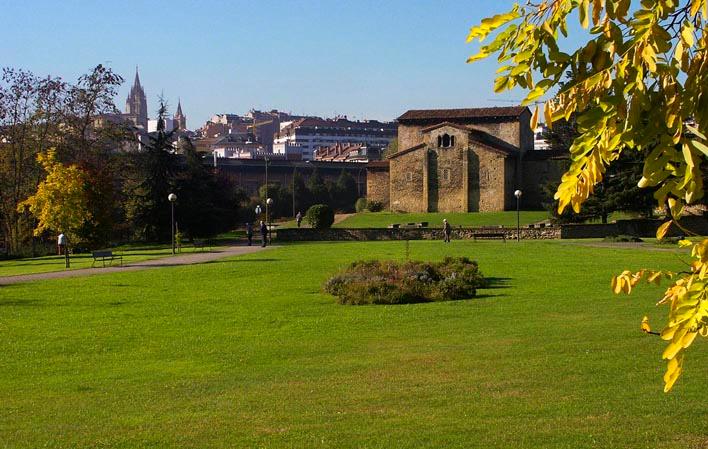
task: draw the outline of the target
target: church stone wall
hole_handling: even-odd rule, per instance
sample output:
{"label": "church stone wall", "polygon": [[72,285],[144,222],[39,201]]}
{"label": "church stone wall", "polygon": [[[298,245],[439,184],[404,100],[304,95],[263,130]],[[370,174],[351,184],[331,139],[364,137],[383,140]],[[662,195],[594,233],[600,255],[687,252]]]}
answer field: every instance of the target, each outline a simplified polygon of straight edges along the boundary
{"label": "church stone wall", "polygon": [[[488,212],[501,211],[505,210],[506,178],[507,174],[504,155],[491,151],[487,150],[480,146],[473,144],[472,157],[479,168],[478,186],[474,195],[469,195],[478,197],[477,205],[471,204],[476,207],[471,211]],[[475,186],[471,184],[471,190],[475,191]]]}
{"label": "church stone wall", "polygon": [[390,207],[389,187],[390,181],[388,168],[384,169],[371,169],[367,170],[367,201],[377,201],[383,204],[384,209],[389,209]]}
{"label": "church stone wall", "polygon": [[425,127],[423,126],[409,125],[399,124],[398,129],[398,150],[401,151],[412,147],[419,144],[423,141],[423,135],[420,130]]}
{"label": "church stone wall", "polygon": [[398,156],[390,162],[390,210],[395,211],[418,212],[427,212],[428,208],[427,199],[428,195],[427,182],[427,151],[422,149]]}

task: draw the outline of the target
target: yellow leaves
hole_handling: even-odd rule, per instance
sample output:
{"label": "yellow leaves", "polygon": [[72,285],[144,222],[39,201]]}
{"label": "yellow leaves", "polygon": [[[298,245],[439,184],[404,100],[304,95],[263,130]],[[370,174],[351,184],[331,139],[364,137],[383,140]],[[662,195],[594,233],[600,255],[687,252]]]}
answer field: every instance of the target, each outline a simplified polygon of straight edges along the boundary
{"label": "yellow leaves", "polygon": [[38,185],[36,193],[18,205],[19,211],[27,208],[39,221],[34,231],[34,235],[40,235],[47,230],[66,233],[72,240],[72,234],[85,223],[91,219],[85,187],[87,180],[85,173],[75,165],[65,165],[57,161],[54,150],[50,149],[46,153],[37,155],[37,159],[47,173],[46,178]]}
{"label": "yellow leaves", "polygon": [[674,358],[670,360],[667,366],[667,370],[664,375],[663,379],[665,383],[664,391],[665,393],[669,392],[678,378],[682,372],[683,354],[678,357]]}
{"label": "yellow leaves", "polygon": [[530,124],[531,130],[535,130],[537,125],[539,112],[539,109],[538,104],[535,108],[531,118]]}
{"label": "yellow leaves", "polygon": [[579,11],[579,18],[581,26],[585,29],[587,29],[589,25],[589,0],[581,0],[578,11]]}
{"label": "yellow leaves", "polygon": [[[684,239],[679,242],[679,247],[684,248],[692,247],[691,256],[694,260],[691,264],[691,272],[680,274],[673,284],[667,288],[664,296],[658,304],[669,306],[669,314],[667,324],[659,335],[662,339],[669,342],[662,354],[662,358],[668,361],[666,371],[664,375],[664,392],[670,391],[682,372],[682,367],[685,350],[690,347],[699,335],[704,337],[708,336],[708,282],[705,278],[708,270],[708,239],[704,239],[696,244]],[[661,271],[654,272],[645,270],[635,273],[626,270],[612,279],[612,291],[617,294],[622,292],[629,293],[642,277],[646,275],[649,283],[657,281],[663,275],[671,279],[675,274]],[[641,327],[642,331],[653,334],[646,315],[642,320]]]}
{"label": "yellow leaves", "polygon": [[685,21],[681,28],[681,41],[685,46],[689,48],[693,46],[695,42],[694,35],[694,29],[690,22]]}
{"label": "yellow leaves", "polygon": [[670,227],[674,220],[670,220],[660,225],[656,232],[656,237],[658,240],[662,240],[666,235]]}
{"label": "yellow leaves", "polygon": [[507,13],[496,15],[490,18],[484,18],[480,24],[471,28],[466,41],[468,43],[472,41],[476,38],[481,42],[488,34],[501,26],[519,17],[518,4],[515,4],[511,11]]}

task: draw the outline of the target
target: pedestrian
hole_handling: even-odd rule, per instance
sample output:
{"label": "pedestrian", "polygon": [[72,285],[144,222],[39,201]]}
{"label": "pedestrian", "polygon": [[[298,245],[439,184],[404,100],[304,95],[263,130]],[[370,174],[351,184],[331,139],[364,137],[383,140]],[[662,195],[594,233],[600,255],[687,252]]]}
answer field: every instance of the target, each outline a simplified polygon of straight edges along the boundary
{"label": "pedestrian", "polygon": [[253,234],[253,227],[251,223],[249,222],[247,223],[246,224],[246,234],[248,241],[248,246],[252,246]]}
{"label": "pedestrian", "polygon": [[298,211],[295,218],[296,218],[296,223],[298,228],[300,228],[302,220],[302,215],[300,211]]}
{"label": "pedestrian", "polygon": [[267,238],[268,230],[267,226],[264,221],[260,220],[260,230],[262,241],[262,247],[265,247],[267,242]]}
{"label": "pedestrian", "polygon": [[67,243],[67,237],[62,233],[60,233],[57,240],[57,245],[58,255],[62,255],[65,254],[66,247]]}
{"label": "pedestrian", "polygon": [[443,228],[444,240],[445,244],[450,242],[451,230],[451,226],[447,220],[448,219],[444,219],[443,222]]}

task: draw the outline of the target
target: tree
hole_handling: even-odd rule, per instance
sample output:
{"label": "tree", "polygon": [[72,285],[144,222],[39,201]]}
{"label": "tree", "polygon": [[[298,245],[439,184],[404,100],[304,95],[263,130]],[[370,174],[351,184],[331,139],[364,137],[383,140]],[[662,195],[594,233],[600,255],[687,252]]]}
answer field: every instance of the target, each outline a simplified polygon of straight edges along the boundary
{"label": "tree", "polygon": [[344,170],[342,170],[336,182],[330,187],[329,194],[333,207],[344,212],[350,212],[354,210],[354,205],[358,197],[357,186],[356,181],[350,173]]}
{"label": "tree", "polygon": [[44,153],[38,154],[37,159],[47,174],[46,178],[39,184],[36,193],[19,204],[18,209],[22,210],[26,208],[39,221],[34,231],[34,235],[38,236],[47,231],[53,231],[57,233],[64,233],[74,245],[78,240],[78,231],[85,223],[91,219],[85,187],[87,180],[85,173],[75,165],[64,165],[57,161],[55,150],[51,149]]}
{"label": "tree", "polygon": [[[638,187],[657,187],[654,198],[670,212],[671,218],[658,229],[657,238],[663,238],[672,224],[678,222],[686,205],[699,201],[704,195],[704,170],[708,153],[708,73],[706,21],[708,6],[707,0],[644,0],[640,2],[591,0],[544,0],[522,6],[515,4],[510,11],[486,19],[470,30],[467,41],[482,40],[496,32],[494,38],[467,61],[472,62],[497,53],[500,67],[493,91],[500,92],[518,86],[529,91],[522,104],[531,104],[559,86],[562,74],[570,70],[575,78],[544,103],[543,113],[548,126],[562,118],[570,119],[575,113],[579,132],[570,149],[572,162],[555,194],[560,213],[570,206],[576,213],[603,180],[608,167],[617,161],[623,152],[641,152],[644,167]],[[684,353],[698,334],[708,336],[708,239],[694,244],[683,242],[692,247],[693,264],[687,273],[676,274],[659,271],[625,272],[613,279],[614,292],[628,292],[645,276],[651,281],[671,278],[671,283],[661,303],[669,306],[669,317],[661,337],[670,342],[663,355],[668,362],[664,379],[666,392],[671,389],[681,372]],[[567,36],[568,19],[576,12],[582,27],[591,29],[588,39],[572,53],[562,52],[558,44],[560,34]],[[534,129],[541,110],[537,105],[530,123]]]}
{"label": "tree", "polygon": [[173,131],[166,132],[164,119],[167,113],[166,105],[161,99],[158,114],[158,121],[157,132],[155,136],[150,136],[148,144],[143,152],[137,154],[133,160],[132,175],[128,188],[129,194],[127,207],[128,219],[132,224],[136,235],[140,238],[148,240],[169,240],[171,229],[170,205],[167,197],[175,188],[176,159],[172,142]]}
{"label": "tree", "polygon": [[293,217],[299,210],[301,213],[306,210],[311,204],[309,196],[309,192],[306,187],[305,182],[300,172],[296,171],[293,177],[293,192],[294,198]]}
{"label": "tree", "polygon": [[329,192],[325,183],[317,168],[315,168],[306,183],[309,194],[310,201],[314,204],[330,204]]}

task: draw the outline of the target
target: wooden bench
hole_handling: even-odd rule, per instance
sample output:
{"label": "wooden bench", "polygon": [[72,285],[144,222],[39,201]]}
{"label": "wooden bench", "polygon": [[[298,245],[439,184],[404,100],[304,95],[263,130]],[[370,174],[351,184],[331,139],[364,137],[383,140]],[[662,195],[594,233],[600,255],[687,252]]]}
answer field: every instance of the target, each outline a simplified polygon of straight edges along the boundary
{"label": "wooden bench", "polygon": [[500,239],[504,240],[505,243],[506,241],[506,234],[502,232],[492,232],[483,231],[479,232],[474,232],[473,235],[473,240],[477,240],[478,238],[483,239]]}
{"label": "wooden bench", "polygon": [[114,254],[111,250],[105,250],[101,251],[93,251],[92,254],[93,260],[92,267],[94,267],[97,261],[101,261],[104,268],[105,266],[105,262],[109,260],[109,266],[112,265],[112,260],[120,260],[120,264],[122,267],[122,255],[118,255]]}

